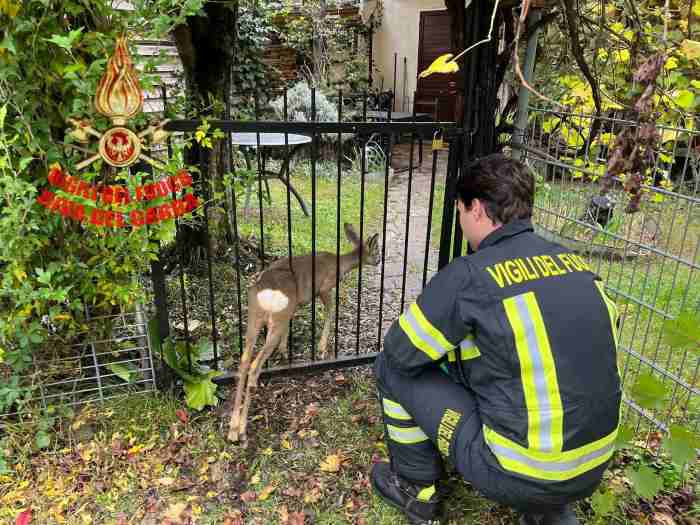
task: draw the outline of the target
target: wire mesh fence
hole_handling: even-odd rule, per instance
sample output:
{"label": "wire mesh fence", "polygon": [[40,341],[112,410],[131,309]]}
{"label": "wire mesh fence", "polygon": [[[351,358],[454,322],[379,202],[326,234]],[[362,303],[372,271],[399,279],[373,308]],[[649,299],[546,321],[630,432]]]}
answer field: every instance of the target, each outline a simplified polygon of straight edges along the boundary
{"label": "wire mesh fence", "polygon": [[0,414],[0,419],[15,419],[41,411],[51,411],[60,407],[76,406],[98,401],[153,391],[156,387],[153,362],[146,318],[143,310],[139,307],[131,311],[121,310],[117,313],[109,315],[96,315],[86,306],[82,330],[71,339],[79,342],[67,345],[58,345],[44,348],[41,354],[35,356],[25,372],[17,380],[22,387],[21,396],[15,400],[10,411]]}
{"label": "wire mesh fence", "polygon": [[620,180],[608,195],[601,195],[599,182],[606,170],[606,161],[615,136],[628,127],[637,132],[637,123],[616,118],[600,118],[599,126],[593,126],[597,117],[540,109],[531,109],[526,139],[526,161],[539,179],[534,221],[540,234],[586,256],[592,269],[604,279],[608,292],[617,303],[621,318],[619,343],[620,367],[626,389],[630,388],[641,374],[653,374],[666,386],[668,408],[661,411],[648,410],[627,399],[626,420],[638,430],[667,427],[670,423],[681,422],[697,430],[700,411],[700,390],[698,386],[699,357],[690,349],[671,346],[664,333],[668,323],[700,310],[700,170],[700,136],[697,131],[659,126],[661,145],[642,185],[642,205],[637,213],[626,213],[627,196]]}

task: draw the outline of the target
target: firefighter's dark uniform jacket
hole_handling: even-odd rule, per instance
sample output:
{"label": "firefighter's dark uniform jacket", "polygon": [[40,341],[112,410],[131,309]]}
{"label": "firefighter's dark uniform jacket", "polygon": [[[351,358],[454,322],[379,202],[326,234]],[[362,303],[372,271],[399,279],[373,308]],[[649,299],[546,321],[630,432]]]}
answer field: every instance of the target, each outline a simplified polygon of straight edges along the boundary
{"label": "firefighter's dark uniform jacket", "polygon": [[[431,280],[416,302],[409,307],[391,327],[384,341],[383,365],[406,377],[415,377],[430,369],[441,369],[473,395],[482,427],[483,460],[490,468],[549,490],[570,493],[596,483],[612,454],[617,432],[621,399],[620,380],[616,360],[617,332],[617,310],[604,291],[602,283],[581,257],[534,234],[530,221],[522,220],[506,224],[484,239],[476,253],[454,260]],[[442,429],[435,431],[439,441]]]}

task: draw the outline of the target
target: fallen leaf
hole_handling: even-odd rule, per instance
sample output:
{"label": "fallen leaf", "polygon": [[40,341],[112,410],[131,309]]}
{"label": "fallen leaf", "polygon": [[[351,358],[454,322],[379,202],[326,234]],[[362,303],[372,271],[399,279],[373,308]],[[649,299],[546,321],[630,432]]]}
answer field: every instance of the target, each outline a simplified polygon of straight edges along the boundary
{"label": "fallen leaf", "polygon": [[677,523],[670,515],[663,513],[659,512],[655,512],[652,517],[652,521],[653,525],[677,525]]}
{"label": "fallen leaf", "polygon": [[314,487],[304,495],[304,502],[308,504],[312,504],[317,502],[321,499],[322,495],[321,491],[319,487]]}
{"label": "fallen leaf", "polygon": [[321,462],[319,467],[321,471],[333,473],[335,472],[339,472],[342,466],[350,460],[341,453],[336,454],[332,454],[327,456],[324,461]]}
{"label": "fallen leaf", "polygon": [[289,516],[288,509],[286,505],[284,505],[279,509],[280,523],[283,525],[288,525],[289,521]]}
{"label": "fallen leaf", "polygon": [[189,419],[189,416],[186,410],[182,409],[178,409],[175,413],[178,418],[183,424],[187,424]]}
{"label": "fallen leaf", "polygon": [[155,512],[157,508],[158,504],[158,500],[156,496],[151,495],[150,497],[149,495],[145,504],[145,508],[146,512],[151,513]]}
{"label": "fallen leaf", "polygon": [[30,523],[32,519],[32,511],[30,507],[18,514],[15,521],[15,525],[26,525]]}
{"label": "fallen leaf", "polygon": [[257,499],[257,494],[253,491],[246,491],[240,495],[240,499],[245,502],[249,502],[254,501]]}
{"label": "fallen leaf", "polygon": [[163,515],[164,518],[176,523],[180,521],[182,518],[188,504],[184,502],[178,502],[170,505]]}
{"label": "fallen leaf", "polygon": [[312,418],[316,416],[319,410],[319,407],[317,403],[312,403],[307,406],[307,407],[305,411],[305,415]]}
{"label": "fallen leaf", "polygon": [[170,486],[174,484],[175,483],[175,479],[171,477],[163,477],[156,480],[156,483],[163,486]]}
{"label": "fallen leaf", "polygon": [[243,519],[241,510],[235,509],[225,515],[222,525],[244,525],[244,521]]}
{"label": "fallen leaf", "polygon": [[305,521],[305,514],[302,512],[294,512],[289,514],[288,525],[304,525]]}
{"label": "fallen leaf", "polygon": [[259,501],[264,501],[274,492],[276,488],[274,485],[270,484],[263,488],[260,493],[258,497]]}
{"label": "fallen leaf", "polygon": [[302,492],[300,489],[296,488],[288,487],[283,490],[282,494],[285,496],[293,498],[299,498],[302,496]]}

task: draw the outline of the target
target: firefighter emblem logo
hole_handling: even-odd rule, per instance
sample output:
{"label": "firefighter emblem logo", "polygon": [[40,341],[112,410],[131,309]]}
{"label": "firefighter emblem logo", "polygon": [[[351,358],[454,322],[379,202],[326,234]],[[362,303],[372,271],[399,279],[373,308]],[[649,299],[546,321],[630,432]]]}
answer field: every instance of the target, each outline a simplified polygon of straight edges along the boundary
{"label": "firefighter emblem logo", "polygon": [[121,127],[114,127],[107,131],[102,137],[99,144],[99,151],[102,158],[111,165],[117,167],[125,167],[130,165],[138,159],[141,151],[141,142],[138,136],[132,131],[127,128]]}
{"label": "firefighter emblem logo", "polygon": [[94,105],[97,111],[111,120],[113,126],[103,134],[94,129],[89,122],[84,120],[68,119],[73,128],[70,134],[79,142],[88,143],[91,137],[98,139],[98,149],[94,154],[77,164],[76,169],[81,170],[100,159],[117,168],[126,168],[140,159],[160,169],[166,168],[161,162],[143,152],[153,145],[164,141],[168,134],[162,129],[168,120],[159,122],[138,133],[126,127],[127,121],[142,111],[143,105],[143,94],[128,49],[126,37],[121,37],[117,39],[114,53],[109,60],[105,71],[99,83],[94,100]]}

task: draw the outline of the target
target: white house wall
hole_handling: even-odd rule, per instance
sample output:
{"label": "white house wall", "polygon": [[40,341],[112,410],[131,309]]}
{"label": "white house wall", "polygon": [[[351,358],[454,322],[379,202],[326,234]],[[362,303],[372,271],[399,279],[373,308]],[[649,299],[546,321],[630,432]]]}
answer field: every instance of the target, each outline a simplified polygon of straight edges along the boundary
{"label": "white house wall", "polygon": [[[394,64],[394,53],[397,53],[396,96],[396,110],[412,111],[412,105],[413,95],[416,88],[420,17],[420,11],[446,10],[444,0],[385,0],[383,4],[384,12],[381,26],[376,30],[373,40],[373,53],[375,69],[379,69],[373,73],[373,87],[388,90],[393,89]],[[406,74],[404,74],[404,56],[407,60]],[[404,75],[406,79],[405,100],[404,97]]]}

